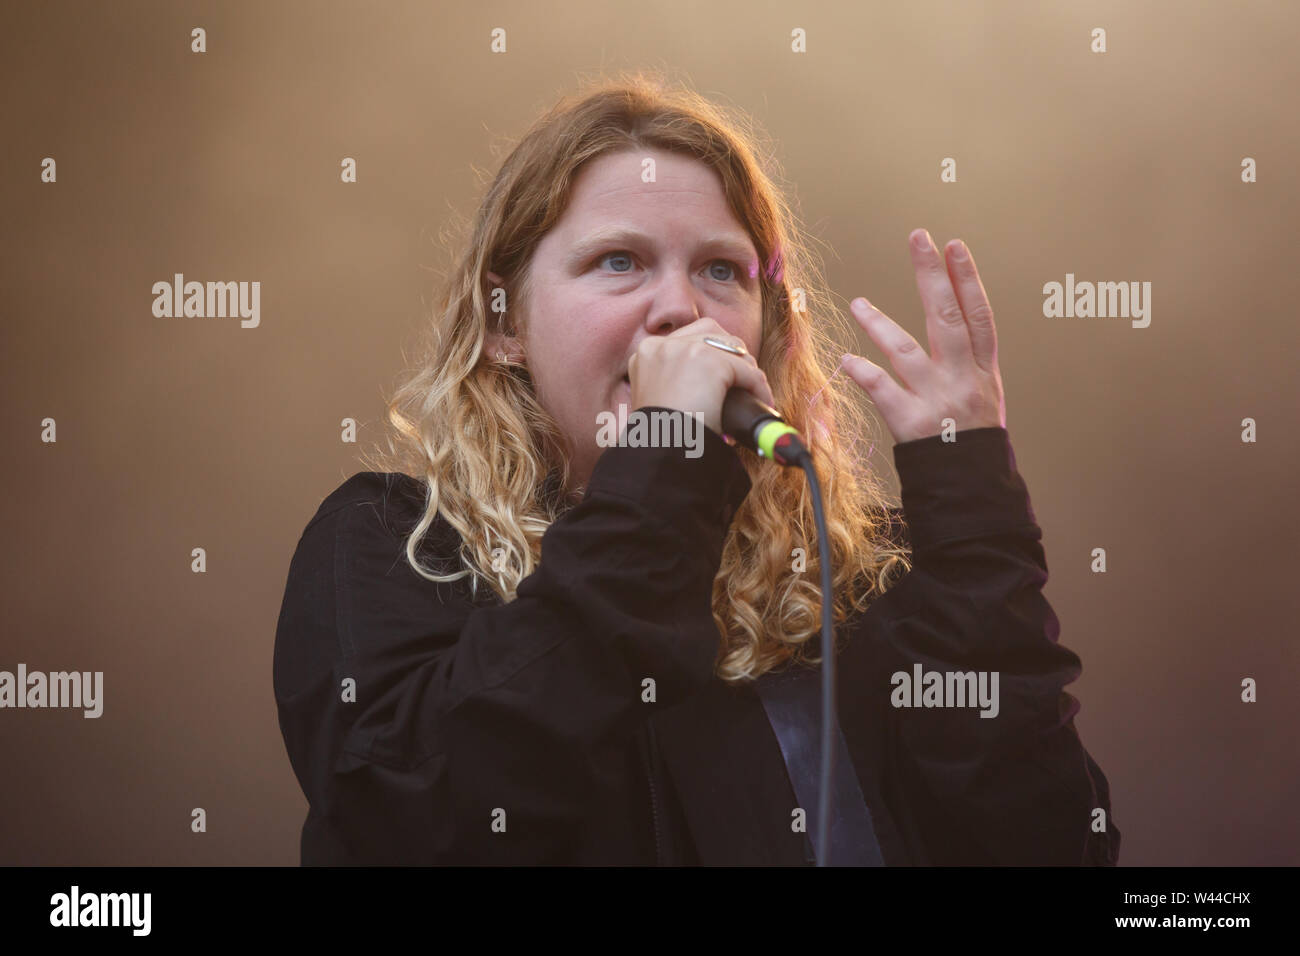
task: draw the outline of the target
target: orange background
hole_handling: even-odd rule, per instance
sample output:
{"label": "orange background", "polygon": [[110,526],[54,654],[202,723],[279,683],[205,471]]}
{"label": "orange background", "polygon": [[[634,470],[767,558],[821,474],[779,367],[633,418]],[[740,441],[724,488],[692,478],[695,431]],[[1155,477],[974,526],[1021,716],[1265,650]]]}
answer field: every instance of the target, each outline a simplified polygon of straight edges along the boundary
{"label": "orange background", "polygon": [[[1124,865],[1296,863],[1298,846],[1297,683],[1297,325],[1297,6],[1290,3],[1027,3],[789,4],[785,3],[28,3],[3,9],[3,201],[4,619],[0,669],[104,671],[104,716],[90,721],[74,710],[0,710],[0,864],[296,864],[305,805],[280,738],[271,683],[272,645],[289,559],[308,518],[381,435],[382,411],[447,263],[438,232],[474,211],[482,184],[530,121],[590,73],[657,66],[706,95],[751,112],[772,141],[804,220],[821,243],[838,307],[863,294],[924,343],[924,323],[905,242],[914,227],[971,245],[996,313],[1011,439],[1043,533],[1062,642],[1082,656],[1080,735],[1110,779]],[[153,318],[151,285],[178,272],[198,281],[261,281],[261,327],[243,330],[238,319]],[[1045,319],[1042,286],[1073,272],[1079,281],[1151,281],[1151,327],[1134,330],[1127,319]],[[339,441],[343,417],[361,423],[356,446]],[[339,182],[341,158],[358,159],[358,183]],[[491,28],[507,28],[508,53],[489,52]],[[1109,53],[1090,53],[1092,28],[1107,29]],[[1258,703],[1240,702],[1242,677],[1258,680]],[[1089,572],[1094,547],[1107,549],[1108,574]],[[207,53],[189,52],[193,27],[207,28]],[[958,182],[939,182],[942,158],[957,159]],[[1240,442],[1242,418],[1258,421],[1258,443]],[[792,28],[807,30],[808,53],[790,52]],[[190,571],[191,548],[207,549],[207,573]],[[190,832],[191,808],[207,810],[207,833]],[[39,181],[44,157],[57,159],[58,183]],[[1240,182],[1245,156],[1258,161],[1258,183]],[[874,460],[895,481],[889,448],[877,445]],[[57,444],[39,440],[45,417],[57,419]],[[863,334],[851,350],[882,360]]]}

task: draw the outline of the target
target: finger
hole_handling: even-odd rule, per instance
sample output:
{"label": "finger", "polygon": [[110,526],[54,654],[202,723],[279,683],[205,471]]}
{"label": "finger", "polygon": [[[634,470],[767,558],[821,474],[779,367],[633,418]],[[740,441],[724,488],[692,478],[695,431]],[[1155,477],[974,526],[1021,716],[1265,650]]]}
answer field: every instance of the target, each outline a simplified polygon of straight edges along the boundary
{"label": "finger", "polygon": [[852,314],[874,343],[886,354],[903,384],[914,393],[923,390],[932,375],[932,364],[929,357],[916,340],[896,323],[862,297],[857,297],[850,303]]}
{"label": "finger", "polygon": [[734,384],[749,391],[757,398],[770,406],[775,407],[776,401],[770,387],[763,372],[754,365],[741,363],[734,366],[736,370],[736,375]]}
{"label": "finger", "polygon": [[706,335],[720,335],[726,337],[732,337],[716,320],[708,316],[700,316],[694,320],[677,328],[666,337],[671,338],[683,338]]}
{"label": "finger", "polygon": [[760,400],[775,407],[775,399],[765,375],[751,354],[737,355],[704,343],[701,336],[696,346],[693,342],[691,347],[700,349],[711,358],[724,360],[732,371],[730,384],[747,390]]}
{"label": "finger", "polygon": [[841,358],[841,368],[868,396],[879,409],[887,422],[895,420],[896,416],[901,417],[906,403],[912,396],[892,379],[886,371],[863,357],[846,352]]}
{"label": "finger", "polygon": [[740,334],[729,331],[714,319],[706,316],[700,318],[689,324],[675,330],[666,337],[671,338],[680,338],[712,336],[742,348],[749,354],[749,345]]}
{"label": "finger", "polygon": [[926,230],[919,229],[910,234],[909,241],[916,281],[926,317],[927,332],[934,360],[946,364],[972,360],[972,345],[967,321],[955,292],[943,258],[939,254]]}
{"label": "finger", "polygon": [[955,240],[947,246],[948,266],[962,311],[965,316],[969,330],[972,353],[977,364],[987,371],[995,370],[997,362],[997,341],[993,312],[973,259],[965,245],[959,240]]}
{"label": "finger", "polygon": [[[691,328],[696,330],[696,334],[690,337],[698,340],[707,348],[723,352],[725,354],[736,354],[718,348],[703,341],[707,336],[744,349],[743,353],[735,356],[746,361],[755,367],[759,367],[757,359],[748,349],[748,345],[738,336],[725,330],[722,326],[708,319],[704,319],[683,328]],[[713,328],[699,328],[700,322],[710,323]],[[679,329],[669,335],[669,339],[683,330]]]}

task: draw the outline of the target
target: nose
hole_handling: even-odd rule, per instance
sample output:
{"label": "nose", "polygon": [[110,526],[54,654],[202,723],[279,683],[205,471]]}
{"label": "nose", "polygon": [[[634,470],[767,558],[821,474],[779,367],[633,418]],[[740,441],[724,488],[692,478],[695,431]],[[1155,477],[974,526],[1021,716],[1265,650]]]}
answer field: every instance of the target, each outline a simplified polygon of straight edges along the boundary
{"label": "nose", "polygon": [[656,284],[652,294],[652,302],[647,312],[645,324],[646,331],[650,334],[667,335],[686,325],[690,324],[702,317],[701,297],[689,274],[684,273],[667,275]]}

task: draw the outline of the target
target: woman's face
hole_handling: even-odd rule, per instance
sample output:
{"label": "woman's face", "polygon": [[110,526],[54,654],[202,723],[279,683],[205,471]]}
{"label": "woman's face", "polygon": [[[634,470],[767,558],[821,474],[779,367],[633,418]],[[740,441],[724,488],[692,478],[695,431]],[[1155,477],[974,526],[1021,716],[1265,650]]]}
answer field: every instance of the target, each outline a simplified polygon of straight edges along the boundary
{"label": "woman's face", "polygon": [[[585,487],[603,448],[598,445],[599,414],[630,403],[630,388],[624,380],[630,359],[645,336],[666,335],[702,317],[712,318],[757,356],[760,350],[761,314],[760,266],[753,243],[726,203],[719,178],[706,165],[688,157],[652,150],[607,154],[589,163],[576,179],[567,210],[533,252],[529,301],[524,304],[524,355],[540,401],[569,437],[574,449],[569,490]],[[642,181],[645,158],[655,160],[655,182]]]}

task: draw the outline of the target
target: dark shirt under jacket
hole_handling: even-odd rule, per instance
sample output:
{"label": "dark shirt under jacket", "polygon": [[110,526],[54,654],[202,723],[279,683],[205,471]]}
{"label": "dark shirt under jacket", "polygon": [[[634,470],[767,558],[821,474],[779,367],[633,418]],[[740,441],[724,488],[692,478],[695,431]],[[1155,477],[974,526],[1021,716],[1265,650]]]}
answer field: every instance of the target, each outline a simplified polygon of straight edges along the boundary
{"label": "dark shirt under jacket", "polygon": [[[679,448],[607,448],[598,461],[583,499],[546,531],[540,565],[506,605],[484,586],[472,601],[466,579],[442,585],[417,576],[404,560],[404,537],[423,512],[423,486],[405,475],[358,472],[327,497],[304,530],[290,565],[274,650],[274,689],[289,759],[310,806],[300,842],[303,865],[406,864],[805,865],[810,835],[791,829],[797,801],[776,735],[753,686],[731,686],[711,674],[720,638],[710,608],[726,532],[752,485],[735,451],[707,428],[702,457],[691,459]],[[960,431],[952,444],[935,436],[894,445],[903,508],[891,510],[893,535],[912,550],[913,569],[847,625],[849,640],[837,659],[839,718],[885,865],[1114,865],[1120,848],[1106,778],[1081,743],[1073,722],[1079,702],[1062,689],[1082,673],[1079,656],[1057,643],[1059,623],[1041,590],[1048,577],[1041,537],[1005,428]],[[894,708],[890,676],[920,663],[925,671],[999,671],[1000,713],[983,719],[978,708]],[[440,516],[419,554],[424,564],[455,572],[456,533]],[[642,702],[643,679],[655,680],[656,702]],[[1106,810],[1106,832],[1093,833],[1094,809]],[[346,678],[355,679],[355,703],[341,699]]]}

